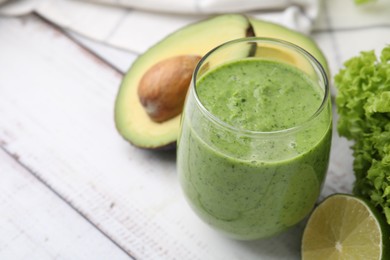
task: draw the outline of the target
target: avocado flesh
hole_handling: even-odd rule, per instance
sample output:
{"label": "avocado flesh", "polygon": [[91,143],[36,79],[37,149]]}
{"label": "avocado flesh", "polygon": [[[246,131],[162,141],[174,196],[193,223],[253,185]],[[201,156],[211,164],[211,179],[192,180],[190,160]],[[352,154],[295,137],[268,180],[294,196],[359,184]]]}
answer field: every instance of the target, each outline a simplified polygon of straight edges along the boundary
{"label": "avocado flesh", "polygon": [[251,26],[247,18],[242,15],[231,14],[218,16],[201,22],[190,25],[179,30],[163,39],[137,58],[122,81],[116,100],[115,107],[115,121],[117,129],[122,136],[134,145],[142,148],[151,149],[160,149],[174,147],[179,131],[180,119],[180,115],[161,123],[156,123],[149,118],[139,100],[137,92],[138,86],[141,79],[145,72],[153,65],[162,60],[172,57],[182,55],[198,55],[203,56],[213,48],[227,41],[248,36],[248,32],[251,32]]}
{"label": "avocado flesh", "polygon": [[324,55],[316,43],[309,37],[303,34],[280,25],[273,23],[255,19],[253,18],[249,18],[251,24],[253,28],[254,32],[257,37],[261,37],[274,38],[290,42],[304,49],[317,59],[317,60],[323,67],[326,73],[329,75],[329,71],[327,61]]}

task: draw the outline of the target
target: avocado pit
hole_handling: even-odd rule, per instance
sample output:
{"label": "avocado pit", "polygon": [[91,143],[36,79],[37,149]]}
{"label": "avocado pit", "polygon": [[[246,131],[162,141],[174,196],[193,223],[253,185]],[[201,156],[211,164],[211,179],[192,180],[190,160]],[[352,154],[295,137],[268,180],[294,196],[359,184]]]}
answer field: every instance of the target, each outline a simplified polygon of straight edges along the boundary
{"label": "avocado pit", "polygon": [[197,55],[180,55],[163,60],[155,64],[143,75],[138,87],[138,93],[139,99],[146,112],[151,119],[156,122],[164,122],[180,114],[183,108],[186,95],[192,76],[194,70],[201,57]]}

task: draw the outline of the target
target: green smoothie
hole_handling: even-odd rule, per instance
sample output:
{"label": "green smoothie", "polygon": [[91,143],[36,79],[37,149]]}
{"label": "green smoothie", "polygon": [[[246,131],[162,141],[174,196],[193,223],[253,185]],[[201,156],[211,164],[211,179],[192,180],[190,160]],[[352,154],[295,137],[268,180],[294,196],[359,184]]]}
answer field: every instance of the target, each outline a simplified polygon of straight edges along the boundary
{"label": "green smoothie", "polygon": [[330,103],[326,101],[325,108],[318,113],[324,98],[324,91],[303,72],[290,65],[269,60],[249,58],[222,65],[208,72],[197,81],[196,89],[192,89],[189,95],[197,96],[202,106],[190,97],[182,121],[182,130],[178,144],[178,171],[184,192],[190,204],[202,219],[214,227],[237,239],[254,239],[268,237],[289,228],[303,219],[311,210],[318,197],[328,167],[331,135],[331,114]]}

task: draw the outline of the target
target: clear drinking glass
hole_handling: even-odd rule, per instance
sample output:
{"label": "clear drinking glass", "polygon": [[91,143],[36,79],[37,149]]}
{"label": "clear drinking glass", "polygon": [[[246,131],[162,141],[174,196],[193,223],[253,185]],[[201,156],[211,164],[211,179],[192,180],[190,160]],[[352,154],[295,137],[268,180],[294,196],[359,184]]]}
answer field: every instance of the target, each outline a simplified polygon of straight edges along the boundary
{"label": "clear drinking glass", "polygon": [[[214,49],[204,56],[195,70],[183,112],[180,135],[178,140],[177,167],[181,185],[188,202],[198,216],[211,226],[236,239],[249,240],[269,237],[285,230],[301,221],[312,209],[319,195],[328,167],[332,128],[332,118],[327,77],[320,63],[311,55],[300,47],[284,41],[267,38],[245,38],[226,43]],[[216,115],[207,108],[197,91],[199,81],[217,68],[221,70],[228,64],[247,60],[270,61],[269,66],[284,64],[294,68],[312,83],[319,93],[321,99],[313,109],[313,113],[298,124],[275,130],[255,130],[232,124]],[[282,118],[288,109],[282,103],[274,113]],[[241,74],[253,84],[254,72]],[[274,76],[288,83],[289,77],[283,73]],[[294,101],[286,103],[299,105],[303,101],[295,97]],[[222,106],[230,102],[230,96],[226,100],[214,106]],[[219,82],[218,87],[222,92],[226,82]],[[237,76],[230,71],[226,71],[233,79]],[[278,100],[270,98],[270,102],[278,102]],[[257,120],[256,113],[251,120]],[[258,111],[259,119],[263,111]],[[287,91],[283,96],[289,98]]]}

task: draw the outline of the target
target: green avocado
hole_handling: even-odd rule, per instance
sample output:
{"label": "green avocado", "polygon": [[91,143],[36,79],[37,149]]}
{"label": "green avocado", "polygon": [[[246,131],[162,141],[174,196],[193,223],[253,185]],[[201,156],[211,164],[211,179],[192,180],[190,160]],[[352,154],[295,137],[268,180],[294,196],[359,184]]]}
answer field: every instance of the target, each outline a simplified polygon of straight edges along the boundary
{"label": "green avocado", "polygon": [[277,38],[295,43],[310,52],[327,70],[327,64],[324,56],[313,40],[304,35],[281,26],[247,17],[239,14],[228,14],[217,16],[185,27],[173,33],[157,43],[136,59],[124,77],[121,84],[116,98],[115,107],[115,120],[116,128],[123,138],[132,144],[137,147],[148,149],[174,149],[178,135],[180,126],[180,114],[163,122],[156,122],[151,119],[146,112],[139,99],[138,92],[138,86],[144,74],[154,65],[169,58],[182,55],[196,55],[203,56],[209,51],[215,47],[223,43],[234,39],[253,36]]}
{"label": "green avocado", "polygon": [[174,148],[179,131],[180,115],[161,123],[154,122],[148,116],[140,102],[137,91],[140,80],[146,71],[155,64],[168,58],[181,55],[196,55],[203,56],[211,49],[227,41],[253,35],[249,35],[251,28],[249,21],[245,16],[232,14],[230,15],[222,15],[187,26],[177,31],[163,39],[137,58],[123,79],[116,99],[115,108],[115,121],[117,129],[123,137],[135,146],[148,149],[155,149]]}
{"label": "green avocado", "polygon": [[254,32],[257,37],[261,37],[274,38],[290,42],[304,49],[312,55],[322,65],[324,69],[329,75],[329,71],[327,61],[324,55],[316,43],[309,37],[303,34],[280,25],[273,23],[255,19],[253,18],[249,18],[251,24],[253,28]]}

